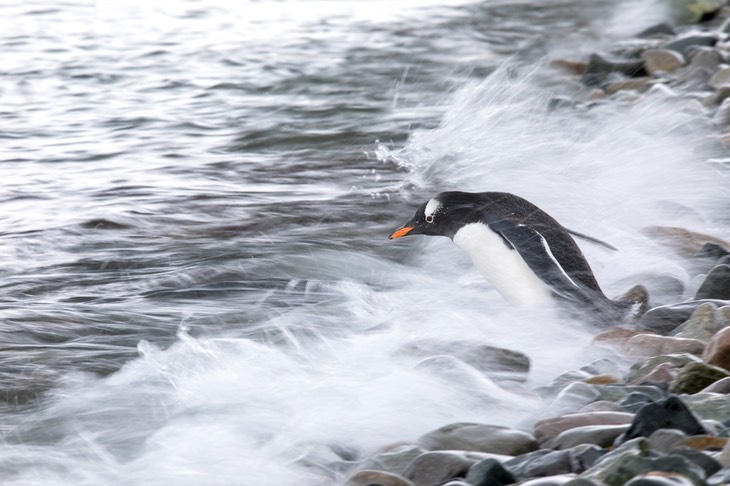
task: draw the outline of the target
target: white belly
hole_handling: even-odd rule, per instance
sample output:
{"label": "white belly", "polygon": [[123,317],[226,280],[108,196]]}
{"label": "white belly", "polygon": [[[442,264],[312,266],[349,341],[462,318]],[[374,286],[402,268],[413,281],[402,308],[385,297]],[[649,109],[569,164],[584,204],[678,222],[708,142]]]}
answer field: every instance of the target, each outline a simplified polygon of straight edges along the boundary
{"label": "white belly", "polygon": [[550,290],[531,270],[517,251],[508,248],[500,236],[492,231],[485,225],[478,223],[464,225],[455,235],[453,241],[467,252],[473,263],[483,276],[507,299],[515,304],[530,307],[541,307],[550,306],[553,302]]}

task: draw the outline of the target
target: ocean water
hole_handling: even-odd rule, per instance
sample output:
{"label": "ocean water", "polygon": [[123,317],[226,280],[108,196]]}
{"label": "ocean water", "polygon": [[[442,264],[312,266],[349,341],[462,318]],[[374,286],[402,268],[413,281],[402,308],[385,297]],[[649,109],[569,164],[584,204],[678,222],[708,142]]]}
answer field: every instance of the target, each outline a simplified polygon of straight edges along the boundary
{"label": "ocean water", "polygon": [[[690,101],[657,92],[638,103],[630,99],[558,111],[547,110],[549,99],[581,92],[575,80],[547,67],[550,57],[579,58],[665,18],[659,3],[572,0],[504,1],[429,0],[405,2],[159,0],[91,2],[73,1],[0,4],[0,178],[0,391],[0,483],[12,485],[100,484],[321,485],[341,481],[348,464],[392,443],[411,439],[450,422],[467,420],[526,428],[546,405],[528,389],[607,354],[590,345],[594,331],[579,323],[512,308],[484,281],[450,240],[414,237],[388,242],[388,234],[410,218],[416,206],[441,190],[509,191],[531,200],[569,227],[615,244],[618,253],[581,243],[603,289],[613,297],[650,275],[668,275],[684,283],[689,297],[697,278],[682,259],[641,232],[648,225],[672,225],[729,238],[727,174],[709,122]],[[476,342],[525,352],[532,361],[527,385],[502,386],[471,370],[422,363],[407,347],[424,340]]]}

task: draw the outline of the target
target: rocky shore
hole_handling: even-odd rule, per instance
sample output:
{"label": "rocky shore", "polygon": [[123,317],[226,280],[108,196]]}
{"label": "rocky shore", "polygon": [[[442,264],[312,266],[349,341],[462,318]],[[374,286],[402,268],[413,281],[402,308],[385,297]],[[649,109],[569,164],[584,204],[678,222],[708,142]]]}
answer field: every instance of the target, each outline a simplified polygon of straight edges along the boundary
{"label": "rocky shore", "polygon": [[[533,390],[546,404],[541,414],[524,430],[479,423],[451,423],[411,441],[387,446],[371,457],[349,457],[335,452],[329,468],[340,472],[338,482],[350,486],[497,486],[515,484],[534,486],[589,486],[712,485],[730,484],[730,242],[680,228],[656,227],[646,230],[652,237],[672,246],[702,282],[692,299],[683,301],[684,283],[660,278],[653,280],[641,315],[631,324],[617,326],[597,335],[592,345],[607,348],[616,359],[602,359],[557,377],[550,385]],[[551,99],[550,108],[570,108],[597,102],[636,100],[659,90],[665,95],[690,103],[717,127],[717,140],[722,144],[730,144],[730,7],[723,1],[674,1],[676,24],[659,24],[606,52],[592,54],[588,59],[555,59],[552,64],[581,83],[583,99]],[[467,342],[447,343],[423,342],[403,351],[423,357],[424,367],[434,360],[450,360],[449,366],[469,366],[500,384],[500,378],[521,381],[529,371],[529,359],[520,353]],[[661,302],[652,301],[652,288],[661,288]]]}

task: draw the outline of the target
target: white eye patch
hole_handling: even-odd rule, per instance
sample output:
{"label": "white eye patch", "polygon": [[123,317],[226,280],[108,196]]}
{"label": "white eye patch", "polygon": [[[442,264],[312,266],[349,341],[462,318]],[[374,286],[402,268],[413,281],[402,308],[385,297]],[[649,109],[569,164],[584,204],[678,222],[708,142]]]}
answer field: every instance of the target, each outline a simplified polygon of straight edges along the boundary
{"label": "white eye patch", "polygon": [[427,204],[424,210],[425,219],[428,223],[433,222],[434,214],[439,210],[441,206],[441,202],[436,199],[431,199]]}

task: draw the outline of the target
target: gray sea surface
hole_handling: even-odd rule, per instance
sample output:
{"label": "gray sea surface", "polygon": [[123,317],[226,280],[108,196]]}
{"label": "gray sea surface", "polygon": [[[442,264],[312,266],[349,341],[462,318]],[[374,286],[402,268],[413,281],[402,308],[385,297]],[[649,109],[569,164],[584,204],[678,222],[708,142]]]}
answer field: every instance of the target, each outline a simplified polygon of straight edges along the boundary
{"label": "gray sea surface", "polygon": [[[703,216],[698,228],[728,237],[712,216],[722,185],[689,141],[708,133],[688,114],[665,111],[661,99],[638,108],[610,106],[593,111],[552,115],[546,109],[549,98],[580,91],[574,80],[545,67],[550,56],[580,58],[617,37],[637,32],[663,16],[643,2],[561,0],[281,1],[178,0],[138,2],[38,1],[0,3],[0,482],[7,484],[316,484],[336,474],[317,447],[324,444],[364,453],[390,441],[407,440],[454,420],[515,424],[534,411],[537,403],[470,382],[448,382],[417,367],[399,351],[404,344],[427,336],[445,340],[466,337],[525,351],[532,357],[536,383],[585,360],[591,334],[577,323],[544,321],[509,307],[446,241],[387,241],[387,234],[410,218],[414,206],[442,189],[511,190],[548,209],[572,228],[624,246],[621,256],[587,248],[600,280],[609,291],[623,291],[632,272],[661,270],[688,280],[683,268],[642,238],[638,228],[666,217],[657,203],[679,204]],[[305,467],[297,459],[309,452],[320,467]]]}

